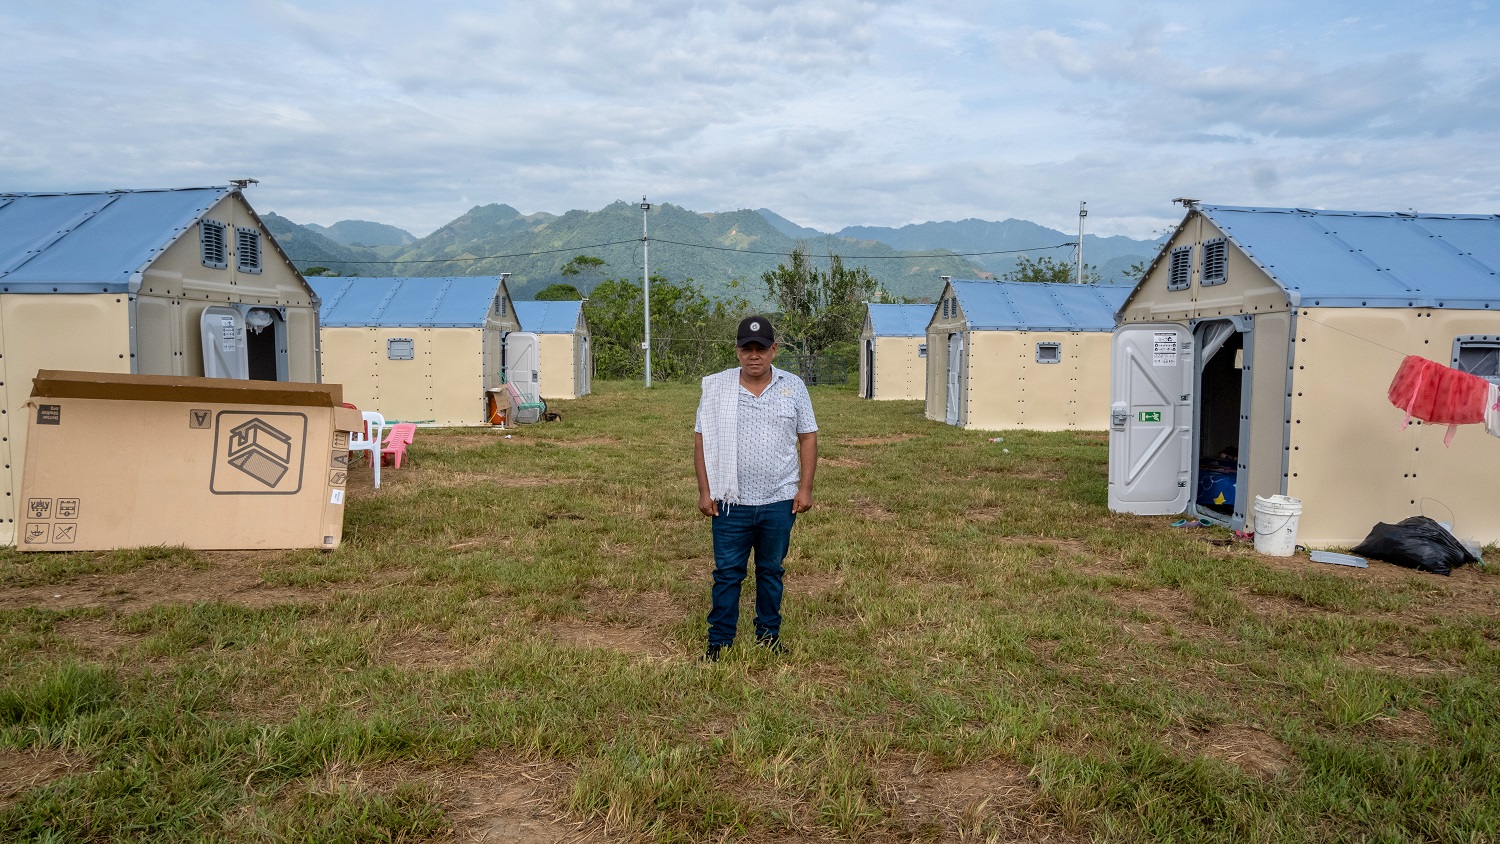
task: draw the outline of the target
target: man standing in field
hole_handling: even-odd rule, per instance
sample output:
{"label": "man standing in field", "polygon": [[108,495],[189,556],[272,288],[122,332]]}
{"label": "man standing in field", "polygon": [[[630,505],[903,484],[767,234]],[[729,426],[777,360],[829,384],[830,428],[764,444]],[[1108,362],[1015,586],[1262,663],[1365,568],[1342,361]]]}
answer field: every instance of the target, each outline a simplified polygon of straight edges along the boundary
{"label": "man standing in field", "polygon": [[755,556],[756,607],[755,630],[758,645],[778,654],[786,650],[779,636],[784,561],[796,515],[810,510],[817,455],[817,426],[807,389],[799,377],[771,366],[777,351],[772,323],[761,315],[742,319],[737,333],[737,355],[741,366],[704,377],[695,430],[695,460],[700,512],[711,518],[715,566],[705,659],[714,662],[735,639],[741,587],[752,549]]}

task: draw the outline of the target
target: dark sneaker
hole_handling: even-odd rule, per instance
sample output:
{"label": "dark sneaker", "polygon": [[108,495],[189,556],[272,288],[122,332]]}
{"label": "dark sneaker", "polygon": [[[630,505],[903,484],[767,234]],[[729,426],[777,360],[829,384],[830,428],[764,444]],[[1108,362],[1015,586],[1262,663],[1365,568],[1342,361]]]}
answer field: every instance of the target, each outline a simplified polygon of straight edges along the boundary
{"label": "dark sneaker", "polygon": [[728,646],[715,644],[709,644],[703,658],[703,662],[716,662],[720,660],[721,653]]}
{"label": "dark sneaker", "polygon": [[789,653],[789,648],[781,641],[777,635],[772,635],[759,638],[757,641],[757,647],[761,648],[773,654],[780,655],[785,655]]}

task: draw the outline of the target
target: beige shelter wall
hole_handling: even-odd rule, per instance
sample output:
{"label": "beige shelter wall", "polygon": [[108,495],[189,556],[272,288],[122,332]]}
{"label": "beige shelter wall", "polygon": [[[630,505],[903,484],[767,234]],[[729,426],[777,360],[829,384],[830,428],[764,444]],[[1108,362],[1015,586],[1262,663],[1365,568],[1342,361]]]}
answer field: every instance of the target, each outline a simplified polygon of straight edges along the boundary
{"label": "beige shelter wall", "polygon": [[1454,337],[1472,334],[1500,335],[1500,313],[1433,309],[1324,308],[1299,310],[1293,392],[1288,494],[1304,501],[1298,541],[1313,547],[1350,546],[1362,540],[1377,522],[1393,523],[1417,514],[1452,523],[1458,537],[1489,543],[1500,542],[1500,510],[1494,506],[1494,478],[1500,474],[1500,443],[1477,425],[1460,426],[1450,448],[1442,445],[1447,426],[1415,423],[1401,431],[1405,413],[1387,401],[1388,386],[1406,353],[1448,364]]}
{"label": "beige shelter wall", "polygon": [[543,399],[573,399],[578,397],[578,386],[576,378],[577,364],[577,344],[575,334],[538,334],[538,350],[540,373],[539,391]]}
{"label": "beige shelter wall", "polygon": [[487,426],[482,359],[483,332],[480,328],[424,328],[418,340],[418,361],[426,364],[431,385],[431,415],[414,417],[398,414],[396,418],[414,422],[432,420],[432,424],[447,426]]}
{"label": "beige shelter wall", "polygon": [[180,300],[159,296],[142,295],[135,298],[135,345],[136,359],[133,371],[139,374],[164,375],[186,375],[190,366],[186,359],[190,355],[197,364],[197,374],[202,375],[201,327],[195,323],[190,336],[194,339],[191,349],[185,348],[187,337],[186,321],[181,311]]}
{"label": "beige shelter wall", "polygon": [[[1082,429],[1105,430],[1108,426],[1109,404],[1109,356],[1111,352],[1111,334],[1104,332],[1039,332],[1035,331],[971,331],[972,352],[966,385],[968,414],[964,428],[987,430],[1020,429],[1046,431]],[[1036,361],[1037,343],[1059,343],[1063,361],[1052,365]]]}
{"label": "beige shelter wall", "polygon": [[520,325],[516,317],[513,305],[507,305],[505,316],[496,315],[491,308],[486,320],[486,327],[502,332],[519,331],[524,330]]}
{"label": "beige shelter wall", "polygon": [[0,481],[9,504],[0,527],[0,544],[14,545],[16,522],[21,504],[20,491],[24,474],[30,396],[34,377],[41,368],[121,373],[131,372],[129,303],[125,294],[0,294],[0,401],[6,413],[0,421],[0,452],[7,468],[0,471]]}
{"label": "beige shelter wall", "polygon": [[[365,410],[377,411],[388,419],[446,426],[477,426],[485,424],[484,376],[481,355],[482,331],[477,328],[323,328],[322,337],[325,383],[343,384],[345,401]],[[388,360],[388,339],[410,338],[415,346],[413,360]]]}
{"label": "beige shelter wall", "polygon": [[489,312],[487,322],[502,332],[519,331],[525,330],[519,322],[514,305],[514,300],[511,296],[503,277],[500,284],[500,294],[504,299],[503,315],[496,315],[492,306]]}
{"label": "beige shelter wall", "polygon": [[[1291,310],[1285,292],[1238,249],[1232,246],[1227,251],[1227,281],[1204,288],[1201,284],[1202,243],[1224,234],[1206,218],[1196,212],[1179,229],[1160,254],[1160,258],[1133,292],[1117,317],[1120,322],[1182,321],[1240,314],[1255,314]],[[1177,291],[1167,290],[1170,251],[1185,245],[1191,246],[1191,280],[1188,288]]]}
{"label": "beige shelter wall", "polygon": [[[919,356],[920,346],[927,341],[925,337],[884,337],[875,339],[875,400],[924,400],[926,395],[926,359]],[[860,347],[861,375],[860,383],[862,391],[868,376],[863,370],[866,362],[863,342]]]}
{"label": "beige shelter wall", "polygon": [[482,338],[483,387],[487,390],[503,386],[503,374],[501,370],[501,363],[503,356],[503,343],[505,330],[499,328],[494,325],[487,325]]}
{"label": "beige shelter wall", "polygon": [[930,328],[926,339],[928,346],[928,356],[926,360],[925,415],[929,420],[944,421],[945,415],[947,386],[946,379],[948,350],[947,343],[948,332],[938,329]]}
{"label": "beige shelter wall", "polygon": [[[288,378],[294,382],[319,383],[320,379],[318,350],[319,336],[318,312],[316,308],[299,308],[286,309],[286,326],[288,349]],[[201,357],[201,343],[195,345]]]}
{"label": "beige shelter wall", "polygon": [[1287,411],[1287,371],[1292,317],[1290,311],[1255,316],[1253,322],[1253,352],[1250,364],[1251,391],[1250,426],[1247,454],[1241,454],[1241,462],[1248,460],[1248,473],[1245,491],[1237,491],[1237,499],[1248,520],[1252,520],[1255,496],[1270,496],[1282,493]]}
{"label": "beige shelter wall", "polygon": [[364,410],[378,410],[379,401],[377,355],[382,357],[386,354],[383,340],[377,343],[374,337],[376,329],[359,327],[326,327],[321,329],[322,361],[322,383],[342,385],[344,401]]}
{"label": "beige shelter wall", "polygon": [[[227,242],[230,249],[227,269],[208,268],[202,264],[199,225],[188,227],[143,273],[138,295],[138,311],[143,301],[156,331],[165,330],[173,322],[160,320],[161,306],[146,299],[166,300],[176,318],[171,341],[147,336],[138,329],[138,354],[135,371],[141,374],[204,376],[199,319],[209,306],[236,303],[285,308],[288,348],[288,370],[291,381],[317,382],[317,314],[311,290],[273,244],[273,236],[258,223],[241,195],[230,193],[204,216],[230,226]],[[236,269],[234,229],[238,227],[254,227],[260,232],[262,273],[243,273]]]}

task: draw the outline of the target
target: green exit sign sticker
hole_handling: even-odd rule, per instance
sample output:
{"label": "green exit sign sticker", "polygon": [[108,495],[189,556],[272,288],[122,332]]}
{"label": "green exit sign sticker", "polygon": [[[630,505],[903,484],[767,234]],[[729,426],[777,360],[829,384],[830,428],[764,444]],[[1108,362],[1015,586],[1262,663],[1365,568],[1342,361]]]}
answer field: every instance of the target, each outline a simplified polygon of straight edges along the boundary
{"label": "green exit sign sticker", "polygon": [[1142,411],[1138,413],[1138,420],[1141,422],[1156,422],[1158,423],[1162,421],[1162,411]]}

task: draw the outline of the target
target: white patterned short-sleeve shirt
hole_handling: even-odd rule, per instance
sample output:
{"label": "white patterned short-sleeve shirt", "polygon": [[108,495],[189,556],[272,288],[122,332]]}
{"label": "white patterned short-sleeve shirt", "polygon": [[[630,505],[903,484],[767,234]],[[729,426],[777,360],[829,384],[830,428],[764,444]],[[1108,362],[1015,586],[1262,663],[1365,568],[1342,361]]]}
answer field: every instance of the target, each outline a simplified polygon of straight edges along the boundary
{"label": "white patterned short-sleeve shirt", "polygon": [[[818,428],[806,386],[800,377],[773,367],[771,383],[758,397],[742,386],[738,386],[736,452],[740,503],[747,505],[762,505],[792,499],[799,490],[799,462],[798,435],[815,432]],[[703,413],[700,405],[695,431],[702,434]]]}

